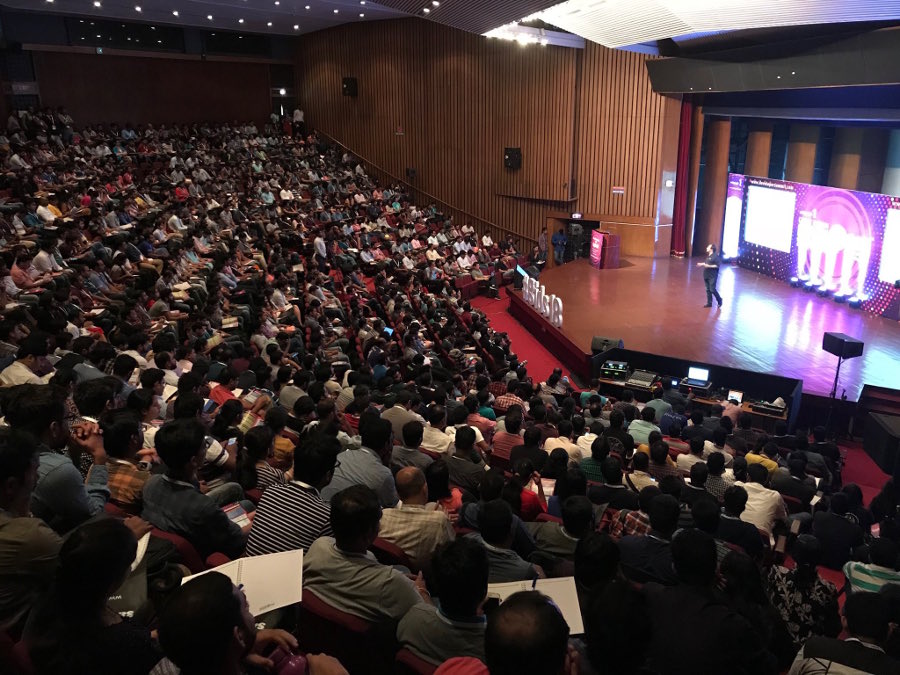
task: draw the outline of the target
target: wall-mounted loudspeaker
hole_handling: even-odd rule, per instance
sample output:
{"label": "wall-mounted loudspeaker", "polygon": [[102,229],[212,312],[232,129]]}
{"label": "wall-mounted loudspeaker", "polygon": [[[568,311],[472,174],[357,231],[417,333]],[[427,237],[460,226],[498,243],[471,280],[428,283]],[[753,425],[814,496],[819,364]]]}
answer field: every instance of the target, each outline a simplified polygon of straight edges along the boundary
{"label": "wall-mounted loudspeaker", "polygon": [[357,78],[353,77],[345,77],[342,81],[342,92],[344,96],[356,97],[358,94],[358,85]]}
{"label": "wall-mounted loudspeaker", "polygon": [[521,168],[522,162],[522,157],[521,148],[515,147],[506,147],[504,153],[504,166],[508,169],[517,170]]}

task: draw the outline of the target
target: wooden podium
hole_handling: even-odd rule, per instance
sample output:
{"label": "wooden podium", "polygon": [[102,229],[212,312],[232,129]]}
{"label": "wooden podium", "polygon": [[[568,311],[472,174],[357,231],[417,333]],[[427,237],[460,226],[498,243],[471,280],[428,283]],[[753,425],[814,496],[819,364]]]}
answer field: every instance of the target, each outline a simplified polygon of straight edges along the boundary
{"label": "wooden podium", "polygon": [[595,229],[591,234],[590,258],[591,264],[600,269],[615,269],[619,267],[620,244],[620,235]]}

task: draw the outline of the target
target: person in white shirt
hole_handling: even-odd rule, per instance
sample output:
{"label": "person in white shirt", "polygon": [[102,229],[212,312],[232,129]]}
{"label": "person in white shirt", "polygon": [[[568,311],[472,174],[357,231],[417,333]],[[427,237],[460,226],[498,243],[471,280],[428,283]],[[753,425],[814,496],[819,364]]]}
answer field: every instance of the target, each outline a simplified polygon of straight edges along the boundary
{"label": "person in white shirt", "polygon": [[42,240],[40,244],[40,249],[33,259],[32,263],[34,267],[39,273],[43,274],[51,272],[61,272],[63,269],[59,264],[51,252],[56,244],[56,240]]}
{"label": "person in white shirt", "polygon": [[690,439],[690,452],[685,454],[680,454],[675,461],[678,469],[684,471],[689,471],[694,464],[704,461],[704,442],[703,438],[698,436]]}
{"label": "person in white shirt", "polygon": [[461,269],[468,269],[472,266],[467,256],[462,252],[457,259],[457,263]]}
{"label": "person in white shirt", "polygon": [[750,481],[745,483],[738,481],[734,483],[745,489],[748,495],[746,507],[740,519],[754,525],[771,536],[775,523],[779,521],[783,522],[787,520],[787,511],[781,494],[766,487],[768,479],[768,471],[762,464],[751,464],[747,470]]}
{"label": "person in white shirt", "polygon": [[48,350],[46,337],[36,333],[30,335],[22,341],[17,353],[17,360],[5,368],[0,374],[0,387],[9,387],[22,384],[46,384],[46,380],[36,375],[34,369],[40,359],[47,356]]}
{"label": "person in white shirt", "polygon": [[57,217],[49,207],[49,203],[46,197],[39,199],[39,204],[36,210],[37,215],[44,223],[52,223]]}
{"label": "person in white shirt", "polygon": [[491,248],[494,243],[491,237],[489,232],[485,232],[482,238],[482,245],[486,248]]}

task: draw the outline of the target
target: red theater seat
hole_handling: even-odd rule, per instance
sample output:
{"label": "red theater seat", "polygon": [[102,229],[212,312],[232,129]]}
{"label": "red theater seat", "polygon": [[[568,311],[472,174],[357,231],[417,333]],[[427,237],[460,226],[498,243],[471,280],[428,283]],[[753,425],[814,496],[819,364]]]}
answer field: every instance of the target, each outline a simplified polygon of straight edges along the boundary
{"label": "red theater seat", "polygon": [[405,552],[397,545],[385,539],[378,537],[374,541],[371,547],[371,551],[382,564],[394,566],[399,565],[404,566],[417,574],[418,569]]}
{"label": "red theater seat", "polygon": [[432,675],[437,667],[424,659],[418,656],[410,650],[403,648],[398,651],[395,660],[395,675]]}

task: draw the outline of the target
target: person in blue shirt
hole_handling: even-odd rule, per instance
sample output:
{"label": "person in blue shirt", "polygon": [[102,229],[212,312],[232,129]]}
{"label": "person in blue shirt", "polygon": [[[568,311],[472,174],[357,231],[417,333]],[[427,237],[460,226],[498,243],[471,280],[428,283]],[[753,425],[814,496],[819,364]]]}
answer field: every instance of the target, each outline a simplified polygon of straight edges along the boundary
{"label": "person in blue shirt", "polygon": [[554,260],[557,265],[560,265],[564,263],[565,250],[568,240],[564,228],[560,228],[552,237],[551,241],[554,249]]}

